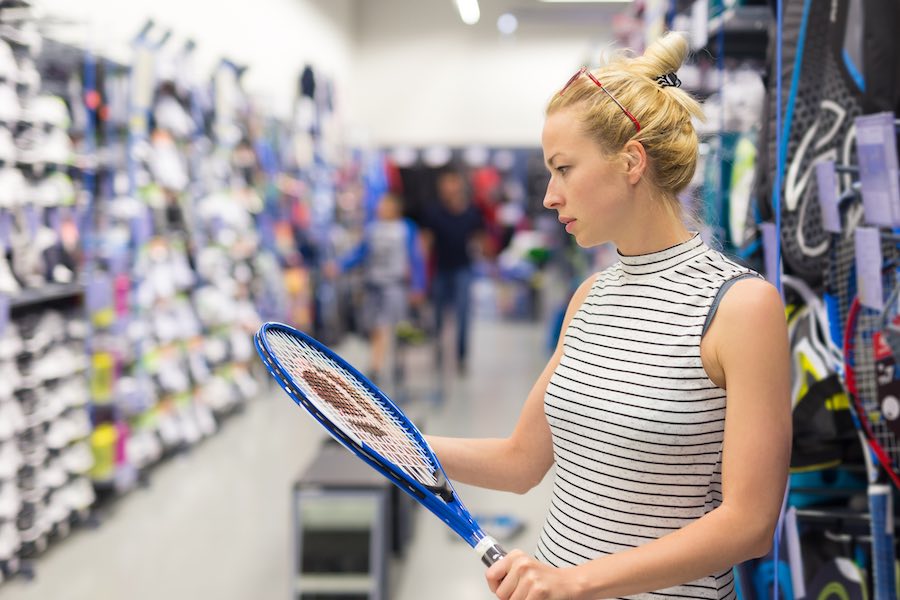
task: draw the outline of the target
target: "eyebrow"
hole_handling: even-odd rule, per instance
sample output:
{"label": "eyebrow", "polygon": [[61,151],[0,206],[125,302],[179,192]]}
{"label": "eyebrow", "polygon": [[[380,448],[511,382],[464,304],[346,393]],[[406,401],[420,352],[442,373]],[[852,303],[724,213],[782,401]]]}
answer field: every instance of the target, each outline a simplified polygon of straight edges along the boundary
{"label": "eyebrow", "polygon": [[553,167],[553,162],[560,153],[561,152],[556,152],[548,159],[545,162],[546,165],[551,168]]}

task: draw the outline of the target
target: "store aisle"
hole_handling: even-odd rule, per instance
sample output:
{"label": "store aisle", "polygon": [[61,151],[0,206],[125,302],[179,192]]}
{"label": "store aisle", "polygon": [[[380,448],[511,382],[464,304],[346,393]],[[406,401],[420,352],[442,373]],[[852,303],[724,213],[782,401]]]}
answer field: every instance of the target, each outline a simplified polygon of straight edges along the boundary
{"label": "store aisle", "polygon": [[[137,600],[214,598],[218,600],[290,599],[292,539],[289,502],[292,482],[309,462],[324,434],[280,393],[273,391],[226,424],[223,431],[191,452],[156,469],[148,488],[135,491],[115,504],[98,529],[78,531],[70,538],[52,547],[37,563],[37,578],[31,583],[18,578],[0,585],[0,600]],[[429,347],[408,356],[410,403],[422,414],[427,432],[451,435],[504,435],[513,425],[521,403],[546,359],[545,325],[481,321],[474,326],[472,362],[466,379],[446,378],[441,395],[431,368],[432,355]],[[483,567],[471,551],[424,511],[417,511],[417,533],[408,549],[406,562],[392,568],[392,600],[420,600],[425,589],[430,600],[490,598],[483,581]],[[526,522],[525,532],[503,544],[533,550],[546,502],[548,478],[541,487],[526,496],[489,492],[460,486],[459,491],[472,513],[490,515],[508,513]],[[351,362],[364,358],[365,344],[352,338],[339,349]]]}
{"label": "store aisle", "polygon": [[292,479],[311,457],[320,433],[309,421],[297,418],[296,409],[273,393],[224,425],[223,431],[186,455],[166,463],[152,473],[150,487],[134,491],[116,503],[96,530],[82,530],[53,547],[36,562],[37,578],[29,583],[19,578],[0,585],[0,598],[52,600],[194,598],[287,598],[289,585],[286,574],[290,567],[289,490]]}
{"label": "store aisle", "polygon": [[[495,437],[507,435],[515,424],[521,405],[548,358],[546,350],[546,325],[540,324],[479,322],[475,330],[475,342],[469,376],[448,386],[443,404],[429,413],[426,428],[429,433],[454,436]],[[407,553],[405,562],[398,569],[391,600],[479,600],[492,598],[483,578],[484,567],[468,546],[449,532],[446,527],[423,510],[418,515],[416,535]],[[463,501],[490,534],[497,535],[482,517],[510,516],[523,522],[526,529],[509,540],[497,537],[506,550],[520,548],[530,553],[535,548],[549,499],[552,476],[548,475],[540,486],[523,495],[490,491],[463,485],[455,486]]]}

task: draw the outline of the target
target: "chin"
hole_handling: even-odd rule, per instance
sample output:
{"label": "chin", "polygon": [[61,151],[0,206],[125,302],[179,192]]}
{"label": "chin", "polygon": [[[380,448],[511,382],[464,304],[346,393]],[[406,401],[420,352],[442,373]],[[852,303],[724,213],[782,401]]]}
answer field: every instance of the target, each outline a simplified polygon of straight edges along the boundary
{"label": "chin", "polygon": [[605,243],[610,240],[604,239],[594,239],[583,236],[576,235],[574,237],[577,244],[581,247],[587,249],[595,247],[601,245]]}

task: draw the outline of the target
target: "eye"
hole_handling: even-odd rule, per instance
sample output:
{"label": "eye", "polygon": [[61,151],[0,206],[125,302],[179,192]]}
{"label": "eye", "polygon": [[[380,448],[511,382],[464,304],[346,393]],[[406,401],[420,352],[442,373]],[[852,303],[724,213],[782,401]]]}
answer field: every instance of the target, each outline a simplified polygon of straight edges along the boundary
{"label": "eye", "polygon": [[565,175],[568,170],[569,170],[570,166],[566,165],[558,165],[555,170],[561,175]]}

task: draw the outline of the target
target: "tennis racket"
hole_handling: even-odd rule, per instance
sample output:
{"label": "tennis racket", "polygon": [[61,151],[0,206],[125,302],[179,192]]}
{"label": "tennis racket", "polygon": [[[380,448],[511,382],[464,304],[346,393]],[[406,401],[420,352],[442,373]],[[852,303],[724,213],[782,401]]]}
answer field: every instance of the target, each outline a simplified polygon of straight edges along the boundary
{"label": "tennis racket", "polygon": [[845,382],[860,432],[871,452],[864,452],[868,476],[868,497],[872,543],[872,575],[875,600],[892,600],[896,597],[895,552],[892,492],[891,482],[900,488],[900,479],[897,472],[897,459],[900,449],[897,438],[879,406],[875,362],[876,336],[879,332],[881,319],[880,311],[862,306],[857,297],[850,306],[843,344]]}
{"label": "tennis racket", "polygon": [[265,323],[255,335],[255,346],[266,368],[279,384],[296,403],[307,410],[335,439],[439,518],[474,549],[483,562],[489,567],[507,554],[496,541],[484,532],[460,500],[431,449],[419,431],[385,394],[337,354],[306,334],[280,323]]}

